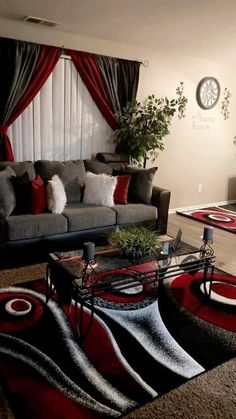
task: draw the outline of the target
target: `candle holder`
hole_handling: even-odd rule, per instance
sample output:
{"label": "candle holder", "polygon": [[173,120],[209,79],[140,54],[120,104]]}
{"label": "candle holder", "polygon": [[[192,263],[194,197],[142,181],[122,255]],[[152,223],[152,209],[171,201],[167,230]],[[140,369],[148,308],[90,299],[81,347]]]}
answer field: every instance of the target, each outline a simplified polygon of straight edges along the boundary
{"label": "candle holder", "polygon": [[200,249],[201,258],[214,256],[214,251],[212,247],[213,241],[213,228],[211,227],[204,227],[203,238],[203,243]]}
{"label": "candle holder", "polygon": [[96,276],[96,272],[93,265],[95,265],[95,244],[92,242],[88,242],[83,244],[83,254],[82,258],[84,262],[84,266],[81,277],[82,287],[84,287],[86,279],[90,277],[94,277]]}

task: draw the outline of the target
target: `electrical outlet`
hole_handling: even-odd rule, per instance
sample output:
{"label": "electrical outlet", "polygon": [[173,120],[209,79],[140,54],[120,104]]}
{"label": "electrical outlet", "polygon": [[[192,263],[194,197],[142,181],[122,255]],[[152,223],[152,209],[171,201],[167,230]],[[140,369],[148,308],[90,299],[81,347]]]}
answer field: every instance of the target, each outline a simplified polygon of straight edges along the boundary
{"label": "electrical outlet", "polygon": [[202,184],[198,184],[198,192],[201,193],[203,188],[203,185]]}

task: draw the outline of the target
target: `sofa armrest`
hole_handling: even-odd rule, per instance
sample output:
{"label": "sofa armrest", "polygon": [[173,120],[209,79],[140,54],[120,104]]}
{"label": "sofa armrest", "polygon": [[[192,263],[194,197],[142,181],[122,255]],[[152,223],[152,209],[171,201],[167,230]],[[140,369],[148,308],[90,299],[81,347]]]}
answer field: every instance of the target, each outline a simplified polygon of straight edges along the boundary
{"label": "sofa armrest", "polygon": [[151,204],[157,207],[158,213],[157,225],[156,225],[158,233],[161,234],[166,234],[167,230],[168,216],[169,207],[171,192],[168,190],[153,185]]}

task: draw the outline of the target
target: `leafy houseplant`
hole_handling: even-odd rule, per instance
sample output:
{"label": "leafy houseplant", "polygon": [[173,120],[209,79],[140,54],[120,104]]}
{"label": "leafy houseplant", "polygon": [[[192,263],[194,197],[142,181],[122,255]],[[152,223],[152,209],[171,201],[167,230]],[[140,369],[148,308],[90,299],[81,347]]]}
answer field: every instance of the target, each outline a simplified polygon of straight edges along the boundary
{"label": "leafy houseplant", "polygon": [[141,259],[147,256],[154,256],[154,257],[158,255],[162,247],[159,237],[153,232],[144,227],[130,227],[130,228],[114,231],[108,234],[108,241],[111,246],[119,249],[122,255],[127,257],[133,260],[137,259]]}
{"label": "leafy houseplant", "polygon": [[140,164],[141,161],[144,161],[144,167],[149,154],[153,163],[158,154],[158,150],[162,151],[164,148],[164,137],[170,133],[170,128],[172,119],[177,111],[179,119],[183,119],[187,102],[187,98],[183,94],[183,81],[176,90],[176,99],[158,98],[153,95],[149,96],[141,103],[136,100],[126,105],[123,110],[117,113],[119,128],[114,131],[113,138],[114,143],[123,151],[127,153],[136,163]]}

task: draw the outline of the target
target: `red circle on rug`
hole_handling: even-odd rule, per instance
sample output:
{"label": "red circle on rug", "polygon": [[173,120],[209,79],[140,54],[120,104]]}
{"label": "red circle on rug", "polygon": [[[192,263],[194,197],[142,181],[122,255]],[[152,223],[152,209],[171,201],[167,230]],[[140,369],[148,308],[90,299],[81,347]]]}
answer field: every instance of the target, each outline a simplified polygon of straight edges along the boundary
{"label": "red circle on rug", "polygon": [[218,225],[223,227],[227,225],[227,226],[232,228],[236,227],[236,216],[230,214],[223,211],[205,210],[200,210],[198,211],[193,211],[191,215],[195,218],[201,221],[206,221],[211,222]]}
{"label": "red circle on rug", "polygon": [[22,299],[16,298],[18,299],[13,299],[8,301],[6,304],[5,308],[8,313],[12,315],[21,316],[22,316],[29,313],[32,308],[32,304],[28,301],[24,299]]}
{"label": "red circle on rug", "polygon": [[25,311],[29,309],[29,302],[25,301],[27,300],[18,299],[16,301],[15,299],[11,305],[12,309],[14,309],[16,311]]}
{"label": "red circle on rug", "polygon": [[[11,332],[28,328],[34,325],[41,317],[43,313],[43,305],[41,301],[36,297],[29,294],[26,294],[22,292],[8,292],[0,294],[0,305],[1,309],[5,314],[4,319],[0,319],[0,332]],[[24,301],[28,308],[31,306],[30,311],[26,315],[22,316],[17,316],[13,314],[6,310],[6,306],[9,302],[12,308],[13,300],[19,300]],[[15,308],[17,308],[17,301],[15,304]],[[22,310],[23,308],[21,304]]]}
{"label": "red circle on rug", "polygon": [[[233,313],[226,310],[226,305],[220,303],[213,306],[210,301],[202,301],[193,294],[191,290],[191,286],[194,282],[198,283],[199,289],[202,282],[202,272],[192,276],[189,274],[184,274],[177,277],[171,282],[171,290],[176,300],[186,309],[200,318],[222,328],[235,332],[236,332],[236,312]],[[236,284],[236,277],[219,274],[214,274],[214,280],[224,283],[224,293],[226,293],[227,281],[231,283],[227,292],[227,297],[232,298],[232,284]],[[223,286],[221,285],[221,290],[223,290]],[[229,292],[231,296],[229,297]]]}

